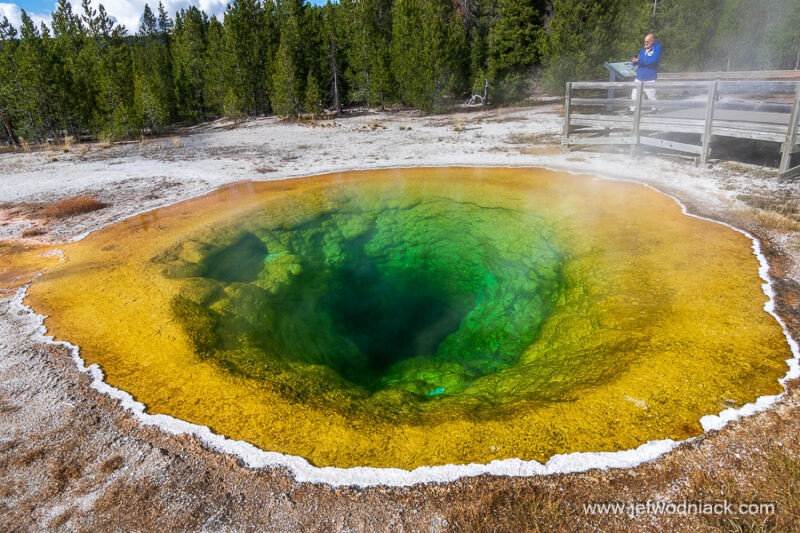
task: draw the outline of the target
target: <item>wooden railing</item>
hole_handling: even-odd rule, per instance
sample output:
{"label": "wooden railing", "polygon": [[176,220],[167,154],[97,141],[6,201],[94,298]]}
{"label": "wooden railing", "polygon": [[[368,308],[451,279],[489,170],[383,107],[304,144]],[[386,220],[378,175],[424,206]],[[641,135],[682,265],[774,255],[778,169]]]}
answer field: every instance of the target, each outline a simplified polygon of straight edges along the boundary
{"label": "wooden railing", "polygon": [[[798,122],[800,118],[800,81],[747,80],[739,80],[626,82],[571,82],[566,85],[565,116],[562,143],[567,146],[609,144],[658,147],[696,155],[701,165],[708,162],[713,139],[725,137],[773,142],[780,145],[780,177],[786,179],[800,176],[800,165],[792,167],[792,154],[798,151]],[[633,88],[640,88],[635,99],[629,98]],[[655,92],[656,99],[648,99],[647,92]]]}

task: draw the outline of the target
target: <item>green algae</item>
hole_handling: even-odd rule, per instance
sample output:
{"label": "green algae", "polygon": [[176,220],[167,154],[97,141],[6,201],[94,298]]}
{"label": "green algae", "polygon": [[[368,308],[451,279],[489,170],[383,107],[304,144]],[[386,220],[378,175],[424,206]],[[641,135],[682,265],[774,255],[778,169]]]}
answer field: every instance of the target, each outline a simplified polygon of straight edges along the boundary
{"label": "green algae", "polygon": [[[355,399],[393,390],[410,394],[382,395],[404,403],[428,401],[464,392],[475,380],[514,366],[552,310],[565,283],[560,269],[564,260],[551,230],[540,217],[519,210],[490,207],[438,197],[422,198],[408,204],[406,196],[366,198],[355,187],[339,193],[325,211],[287,225],[263,213],[248,213],[247,219],[218,232],[223,242],[181,243],[206,252],[196,263],[172,261],[169,272],[192,273],[189,292],[203,294],[197,303],[180,295],[173,306],[200,355],[249,378],[289,373],[293,397],[314,402],[320,388],[334,386]],[[380,412],[389,418],[409,408],[384,401]],[[187,255],[180,249],[166,255],[171,258]]]}

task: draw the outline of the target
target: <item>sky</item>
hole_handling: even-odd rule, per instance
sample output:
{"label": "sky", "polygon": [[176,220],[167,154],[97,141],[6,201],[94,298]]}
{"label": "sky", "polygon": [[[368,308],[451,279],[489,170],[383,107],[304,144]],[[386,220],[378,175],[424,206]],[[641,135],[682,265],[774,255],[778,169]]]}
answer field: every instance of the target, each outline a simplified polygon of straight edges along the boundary
{"label": "sky", "polygon": [[[92,0],[92,7],[96,9],[101,3],[105,8],[107,13],[119,23],[126,26],[130,35],[136,33],[139,25],[139,20],[147,2],[155,13],[160,0]],[[14,27],[19,28],[21,20],[21,9],[25,10],[37,24],[43,21],[50,25],[50,13],[55,10],[58,0],[19,0],[14,3],[5,3],[0,0],[0,21],[4,15]],[[205,12],[210,16],[223,14],[228,0],[161,0],[172,17],[180,9],[195,5]],[[73,12],[78,14],[82,13],[81,0],[70,0]],[[315,5],[324,4],[326,0],[306,0]]]}

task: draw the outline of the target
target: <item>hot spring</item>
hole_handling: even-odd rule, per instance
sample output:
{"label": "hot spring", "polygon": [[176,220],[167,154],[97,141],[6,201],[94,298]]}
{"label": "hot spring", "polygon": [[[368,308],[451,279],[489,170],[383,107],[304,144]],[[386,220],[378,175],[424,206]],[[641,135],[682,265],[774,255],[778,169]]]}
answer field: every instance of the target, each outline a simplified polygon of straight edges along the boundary
{"label": "hot spring", "polygon": [[640,185],[535,169],[438,168],[355,172],[281,181],[237,183],[202,197],[130,218],[64,247],[65,262],[50,269],[28,289],[28,304],[47,317],[48,332],[79,346],[84,360],[101,365],[108,383],[133,395],[152,414],[168,414],[267,450],[303,457],[316,466],[413,468],[424,465],[481,463],[510,458],[544,461],[559,453],[626,450],[652,440],[686,438],[701,433],[699,418],[782,391],[779,381],[792,354],[778,322],[764,311],[765,296],[750,238],[728,227],[685,215],[673,199]]}

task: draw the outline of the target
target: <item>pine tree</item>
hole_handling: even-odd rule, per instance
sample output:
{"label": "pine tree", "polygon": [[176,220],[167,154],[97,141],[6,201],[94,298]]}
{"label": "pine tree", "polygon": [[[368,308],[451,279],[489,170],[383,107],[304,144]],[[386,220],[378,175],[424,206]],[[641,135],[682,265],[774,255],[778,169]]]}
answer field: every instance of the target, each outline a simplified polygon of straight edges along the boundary
{"label": "pine tree", "polygon": [[281,10],[278,0],[263,0],[262,20],[261,25],[263,31],[260,36],[262,49],[265,56],[265,77],[266,101],[267,107],[259,112],[272,113],[272,97],[273,91],[272,87],[275,67],[275,60],[280,42],[280,14]]}
{"label": "pine tree", "polygon": [[762,56],[769,57],[768,65],[772,68],[791,70],[800,70],[800,10],[796,2],[792,0],[781,0],[774,3],[772,13],[766,30]]}
{"label": "pine tree", "polygon": [[280,37],[279,45],[276,53],[272,70],[271,97],[272,109],[277,115],[295,117],[299,114],[303,92],[303,83],[305,79],[303,65],[303,43],[301,39],[301,23],[303,16],[303,5],[302,0],[280,0],[277,5],[278,10],[277,20]]}
{"label": "pine tree", "polygon": [[487,66],[489,79],[495,90],[495,97],[501,100],[516,100],[524,96],[525,92],[533,88],[533,74],[532,69],[539,61],[539,51],[541,47],[541,41],[544,36],[543,21],[545,6],[545,0],[498,0],[498,17],[494,19],[490,29]]}
{"label": "pine tree", "polygon": [[268,108],[267,90],[267,57],[264,47],[264,23],[265,19],[263,7],[258,0],[233,0],[226,10],[224,22],[225,30],[229,38],[227,52],[231,55],[233,70],[231,74],[235,76],[230,87],[236,95],[236,100],[242,111],[248,114],[263,112]]}
{"label": "pine tree", "polygon": [[659,5],[654,30],[658,39],[664,48],[662,63],[665,69],[677,71],[696,71],[704,69],[712,59],[709,53],[710,47],[717,21],[714,15],[719,10],[719,0],[682,0],[678,2],[664,2]]}
{"label": "pine tree", "polygon": [[58,60],[57,72],[53,72],[56,82],[57,107],[70,135],[77,136],[89,132],[95,106],[94,81],[89,73],[85,72],[81,63],[81,53],[86,43],[87,33],[81,18],[73,12],[71,4],[66,0],[59,0],[56,9],[51,16],[51,24],[53,31],[53,52]]}
{"label": "pine tree", "polygon": [[797,25],[800,20],[800,10],[796,0],[764,0],[760,2],[751,2],[743,0],[720,0],[719,14],[714,21],[714,34],[710,44],[712,55],[709,67],[720,70],[762,70],[780,68],[793,68],[800,63],[800,30]]}
{"label": "pine tree", "polygon": [[392,72],[398,86],[401,101],[427,111],[442,103],[442,98],[464,90],[467,77],[463,71],[469,57],[463,23],[452,9],[451,2],[435,0],[398,0],[395,5],[391,48]]}
{"label": "pine tree", "polygon": [[275,60],[272,84],[272,94],[271,98],[273,111],[280,116],[296,117],[299,113],[301,89],[297,72],[297,66],[294,51],[299,44],[296,32],[291,30],[291,22],[284,26],[281,35],[281,40]]}
{"label": "pine tree", "polygon": [[204,59],[206,51],[206,31],[208,23],[207,16],[197,8],[193,6],[179,12],[176,16],[172,50],[177,113],[178,119],[195,122],[203,119],[207,116],[203,98],[204,72]]}
{"label": "pine tree", "polygon": [[157,23],[159,46],[161,62],[160,67],[161,68],[160,75],[163,81],[166,93],[164,97],[167,106],[169,110],[170,120],[174,122],[176,115],[176,103],[174,79],[172,52],[172,35],[174,28],[173,21],[166,11],[163,3],[159,0]]}
{"label": "pine tree", "polygon": [[206,34],[207,38],[206,55],[204,59],[203,88],[203,96],[206,107],[212,116],[219,116],[238,117],[244,115],[244,105],[238,100],[237,92],[229,81],[235,78],[231,72],[227,40],[227,36],[224,26],[216,17],[211,17]]}
{"label": "pine tree", "polygon": [[715,26],[715,33],[710,44],[713,56],[713,64],[718,66],[720,70],[754,70],[760,68],[757,58],[759,49],[759,44],[763,39],[765,21],[762,15],[766,10],[769,2],[747,2],[740,0],[722,0]]}
{"label": "pine tree", "polygon": [[383,105],[385,97],[391,93],[389,42],[391,38],[390,4],[384,0],[360,0],[344,6],[348,11],[345,21],[348,25],[347,54],[347,73],[350,101],[365,103],[371,105]]}
{"label": "pine tree", "polygon": [[174,26],[173,22],[166,10],[166,8],[160,0],[158,11],[158,20],[157,25],[162,38],[166,42],[168,43],[168,38],[172,33]]}
{"label": "pine tree", "polygon": [[542,52],[544,71],[541,78],[546,89],[554,93],[563,93],[566,80],[585,79],[595,79],[607,74],[602,66],[605,61],[630,58],[641,46],[641,41],[649,26],[652,4],[642,0],[596,0],[592,2],[581,0],[553,0],[551,16],[547,22],[547,37],[542,40]]}
{"label": "pine tree", "polygon": [[16,64],[17,31],[9,22],[5,15],[0,22],[0,64],[4,65],[7,70],[4,76],[0,76],[0,124],[3,136],[9,144],[16,145],[16,133],[14,125],[18,118],[17,107],[18,103],[16,97],[18,82],[17,77],[19,70]]}
{"label": "pine tree", "polygon": [[321,117],[323,113],[322,93],[316,78],[310,71],[307,77],[303,109],[314,119]]}
{"label": "pine tree", "polygon": [[460,0],[459,5],[466,30],[469,49],[469,61],[468,70],[470,77],[470,86],[473,91],[479,91],[488,80],[489,42],[491,23],[498,18],[497,9],[495,0]]}
{"label": "pine tree", "polygon": [[134,108],[133,74],[130,48],[125,41],[127,31],[124,26],[117,25],[107,14],[101,3],[95,11],[91,6],[89,0],[83,0],[83,20],[89,33],[86,45],[81,51],[80,59],[91,75],[90,79],[94,87],[95,104],[92,130],[103,138],[109,140],[129,137],[136,134],[140,128]]}
{"label": "pine tree", "polygon": [[86,128],[93,134],[98,133],[103,127],[106,117],[100,112],[99,103],[102,84],[98,82],[103,72],[102,60],[101,56],[102,50],[101,38],[97,32],[94,20],[97,13],[92,7],[89,0],[82,0],[83,13],[81,17],[81,22],[85,32],[85,38],[80,47],[78,55],[75,61],[74,72],[76,84],[84,90],[83,97],[86,103]]}
{"label": "pine tree", "polygon": [[157,36],[159,32],[158,27],[158,21],[148,4],[145,4],[143,14],[142,16],[138,33],[139,36],[146,36],[153,37]]}
{"label": "pine tree", "polygon": [[303,5],[300,21],[300,37],[303,44],[301,48],[301,67],[300,71],[303,95],[307,90],[306,84],[309,79],[313,78],[317,84],[317,89],[320,93],[320,98],[325,99],[319,86],[319,81],[327,76],[329,59],[324,37],[324,8],[311,5]]}
{"label": "pine tree", "polygon": [[146,3],[144,10],[133,54],[134,107],[138,123],[147,131],[157,132],[162,131],[171,123],[173,112],[171,101],[172,85],[169,52],[166,44],[162,39],[157,18]]}
{"label": "pine tree", "polygon": [[457,96],[459,100],[468,91],[472,77],[470,70],[470,49],[467,31],[467,24],[461,12],[452,8],[452,4],[446,5],[443,13],[445,26],[444,33],[444,48],[443,61],[446,65],[446,71],[440,75],[440,85],[444,94],[450,98]]}
{"label": "pine tree", "polygon": [[[324,10],[323,31],[324,44],[327,55],[328,76],[330,91],[331,108],[337,112],[341,111],[343,102],[344,88],[344,79],[342,75],[345,63],[345,52],[346,34],[342,29],[345,25],[339,23],[341,17],[346,20],[346,12],[341,2],[333,4],[328,0]],[[351,3],[349,0],[341,0]]]}
{"label": "pine tree", "polygon": [[14,40],[17,36],[17,31],[9,21],[5,15],[0,23],[0,41],[5,42],[9,42]]}
{"label": "pine tree", "polygon": [[421,38],[423,33],[423,19],[422,8],[420,0],[396,0],[394,6],[391,51],[391,65],[393,76],[397,83],[398,96],[401,102],[429,110],[433,107],[433,66],[426,45]]}
{"label": "pine tree", "polygon": [[41,34],[25,10],[21,11],[20,41],[16,51],[14,63],[18,69],[14,100],[12,108],[17,116],[15,123],[16,133],[25,139],[42,142],[55,131],[52,123],[53,103],[48,76],[49,64]]}

